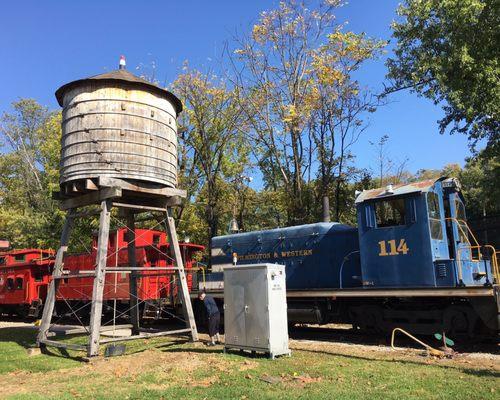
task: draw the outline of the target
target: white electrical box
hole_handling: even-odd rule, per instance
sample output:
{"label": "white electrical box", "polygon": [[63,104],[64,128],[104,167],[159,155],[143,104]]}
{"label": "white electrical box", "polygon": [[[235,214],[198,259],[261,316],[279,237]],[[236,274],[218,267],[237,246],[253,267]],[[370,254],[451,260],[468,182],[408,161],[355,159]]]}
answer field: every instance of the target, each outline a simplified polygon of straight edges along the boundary
{"label": "white electrical box", "polygon": [[254,264],[224,268],[224,313],[225,349],[235,349],[265,352],[272,358],[281,355],[291,355],[288,345],[288,334],[285,267],[277,264]]}

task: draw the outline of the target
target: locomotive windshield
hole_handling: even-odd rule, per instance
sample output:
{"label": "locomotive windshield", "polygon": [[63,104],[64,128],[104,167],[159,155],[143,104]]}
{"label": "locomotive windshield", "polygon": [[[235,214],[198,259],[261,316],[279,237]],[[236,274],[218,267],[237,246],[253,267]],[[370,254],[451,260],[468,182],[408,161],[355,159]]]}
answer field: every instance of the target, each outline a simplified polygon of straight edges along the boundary
{"label": "locomotive windshield", "polygon": [[430,191],[427,195],[427,200],[429,220],[431,235],[432,239],[443,240],[443,233],[442,229],[440,208],[439,197],[436,193]]}
{"label": "locomotive windshield", "polygon": [[375,203],[375,211],[377,227],[385,227],[396,226],[405,224],[405,200],[401,198],[399,199],[383,200]]}
{"label": "locomotive windshield", "polygon": [[464,243],[468,243],[468,238],[467,231],[468,233],[466,222],[465,208],[463,203],[459,199],[455,199],[455,202],[456,218],[458,225],[458,231],[460,242]]}

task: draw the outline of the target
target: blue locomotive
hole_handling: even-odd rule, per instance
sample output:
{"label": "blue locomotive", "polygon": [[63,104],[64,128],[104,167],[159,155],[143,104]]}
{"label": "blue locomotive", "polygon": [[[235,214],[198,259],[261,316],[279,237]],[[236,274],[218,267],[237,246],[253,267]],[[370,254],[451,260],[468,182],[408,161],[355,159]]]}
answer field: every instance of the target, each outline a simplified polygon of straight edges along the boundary
{"label": "blue locomotive", "polygon": [[499,324],[499,274],[495,248],[479,245],[467,227],[464,203],[457,179],[442,178],[364,191],[357,195],[356,201],[358,228],[336,223],[322,223],[220,236],[212,239],[212,274],[208,276],[206,286],[216,296],[223,296],[216,282],[225,266],[264,262],[280,263],[286,266],[289,321],[293,323],[317,323],[346,322],[362,329],[388,331],[396,327],[406,328],[416,333],[446,332],[454,336],[498,333]]}

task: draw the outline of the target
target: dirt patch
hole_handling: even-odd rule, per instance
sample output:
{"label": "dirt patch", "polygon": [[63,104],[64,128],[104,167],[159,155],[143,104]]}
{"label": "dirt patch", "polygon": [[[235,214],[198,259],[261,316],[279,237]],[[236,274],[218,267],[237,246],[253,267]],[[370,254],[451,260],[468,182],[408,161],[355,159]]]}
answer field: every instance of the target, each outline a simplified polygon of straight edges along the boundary
{"label": "dirt patch", "polygon": [[32,330],[38,329],[33,325],[35,324],[21,321],[12,320],[8,320],[6,321],[0,321],[0,329],[3,328],[21,328],[34,329]]}

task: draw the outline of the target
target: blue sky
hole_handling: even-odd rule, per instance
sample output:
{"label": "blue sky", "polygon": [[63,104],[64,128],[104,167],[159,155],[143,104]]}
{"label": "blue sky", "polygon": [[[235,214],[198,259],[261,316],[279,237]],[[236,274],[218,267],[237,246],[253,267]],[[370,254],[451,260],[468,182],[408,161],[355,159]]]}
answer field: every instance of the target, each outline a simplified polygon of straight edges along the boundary
{"label": "blue sky", "polygon": [[[53,92],[61,85],[72,80],[116,69],[120,53],[126,55],[129,70],[133,72],[140,63],[148,64],[154,60],[158,66],[158,77],[162,83],[172,81],[180,70],[184,60],[188,60],[191,67],[202,68],[216,64],[223,44],[235,30],[246,31],[257,18],[260,12],[274,7],[278,1],[268,0],[239,1],[233,0],[133,1],[129,0],[115,1],[27,1],[20,0],[3,2],[0,17],[0,114],[8,110],[12,101],[22,97],[30,97],[53,109],[58,108]],[[409,158],[408,169],[413,172],[422,168],[440,168],[448,163],[463,163],[465,157],[470,155],[465,136],[439,135],[436,121],[442,117],[442,111],[430,101],[407,92],[400,92],[393,96],[390,103],[371,115],[369,127],[354,148],[358,167],[375,168],[375,152],[369,141],[377,141],[384,133],[390,136],[388,151],[395,159]],[[347,28],[355,32],[365,32],[371,37],[390,39],[390,25],[399,1],[395,0],[353,0],[338,13],[338,21],[349,21]],[[376,91],[382,87],[386,71],[383,59],[368,63],[359,74],[362,84]]]}

